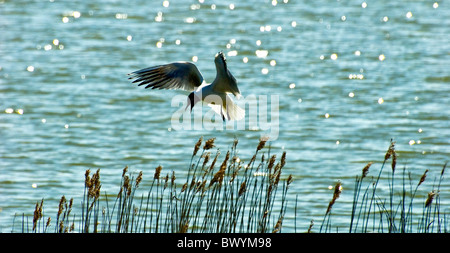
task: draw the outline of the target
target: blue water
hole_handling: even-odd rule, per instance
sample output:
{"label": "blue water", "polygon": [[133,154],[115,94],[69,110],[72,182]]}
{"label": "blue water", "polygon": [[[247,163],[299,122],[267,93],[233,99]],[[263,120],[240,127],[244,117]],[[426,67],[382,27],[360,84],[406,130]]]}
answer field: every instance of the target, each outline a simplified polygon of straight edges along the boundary
{"label": "blue water", "polygon": [[[295,180],[290,189],[289,200],[292,205],[298,195],[297,229],[305,232],[311,220],[321,219],[332,196],[331,187],[340,179],[345,189],[335,206],[334,224],[348,224],[354,180],[368,161],[374,161],[372,176],[376,175],[392,138],[398,152],[398,167],[408,169],[415,184],[426,169],[430,171],[417,200],[425,201],[450,154],[449,106],[450,82],[450,9],[446,1],[257,1],[181,1],[125,1],[103,0],[93,2],[85,1],[0,1],[0,231],[10,232],[14,214],[32,214],[36,202],[44,198],[49,217],[63,195],[81,201],[85,170],[101,168],[102,190],[113,194],[117,192],[123,167],[129,166],[132,171],[141,171],[150,179],[155,167],[161,164],[166,172],[175,170],[181,183],[194,145],[201,135],[206,139],[216,136],[216,145],[221,151],[230,148],[235,137],[239,139],[238,149],[243,160],[249,160],[261,136],[270,135],[270,130],[251,128],[216,131],[212,130],[174,130],[170,118],[178,108],[171,106],[172,98],[186,93],[179,91],[145,90],[129,82],[127,74],[144,67],[176,61],[194,61],[208,82],[212,82],[215,76],[214,55],[219,51],[226,53],[229,68],[238,81],[244,97],[251,95],[279,98],[279,119],[273,126],[279,133],[270,143],[272,153],[288,152],[284,175],[292,174]],[[445,179],[441,187],[441,203],[447,211],[450,203],[450,183]],[[290,207],[285,222],[285,231],[292,231],[294,215]]]}

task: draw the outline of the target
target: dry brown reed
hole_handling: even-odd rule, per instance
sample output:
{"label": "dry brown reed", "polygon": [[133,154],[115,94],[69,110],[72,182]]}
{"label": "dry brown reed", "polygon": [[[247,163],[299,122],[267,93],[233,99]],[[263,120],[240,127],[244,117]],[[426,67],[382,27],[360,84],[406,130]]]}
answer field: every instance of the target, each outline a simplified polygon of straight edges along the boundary
{"label": "dry brown reed", "polygon": [[[217,150],[213,160],[211,156],[215,145],[215,137],[204,141],[201,136],[194,146],[188,169],[188,175],[180,185],[176,181],[175,172],[163,174],[163,167],[159,164],[150,178],[150,189],[139,197],[134,195],[146,177],[141,170],[136,176],[124,167],[116,198],[111,206],[106,193],[102,199],[101,193],[100,168],[92,175],[89,168],[85,174],[85,184],[80,216],[72,215],[74,199],[67,200],[65,196],[61,197],[57,210],[55,232],[59,233],[76,232],[88,233],[92,232],[117,233],[135,232],[172,233],[201,232],[211,233],[220,232],[281,232],[288,203],[286,198],[289,187],[293,182],[293,175],[283,178],[283,169],[287,162],[285,151],[278,162],[276,154],[264,153],[268,138],[259,139],[255,152],[247,162],[237,155],[237,138],[220,163],[221,152]],[[418,221],[413,221],[413,202],[419,187],[423,185],[429,173],[428,168],[423,174],[412,192],[408,193],[406,187],[406,168],[403,174],[401,190],[394,190],[394,177],[397,161],[395,142],[391,142],[377,177],[369,178],[369,167],[371,171],[374,163],[369,161],[362,170],[362,174],[356,177],[350,221],[349,232],[434,232],[446,232],[447,219],[440,209],[440,186],[444,178],[445,164],[440,173],[437,188],[429,192],[425,201],[421,200],[423,211]],[[342,193],[342,184],[339,180],[335,185],[332,198],[328,204],[319,232],[331,232],[333,226],[331,220],[333,209]],[[44,199],[35,205],[31,232],[47,232],[53,221],[50,217],[42,224]],[[392,157],[391,169],[389,176],[389,195],[388,200],[382,198],[377,189],[385,163]],[[313,232],[314,220],[311,220],[307,233]],[[22,232],[28,232],[24,219],[22,225]],[[400,192],[400,199],[396,200],[395,192]],[[221,165],[216,169],[216,162]],[[100,207],[101,202],[107,205]]]}
{"label": "dry brown reed", "polygon": [[[435,230],[440,231],[445,230],[445,214],[443,218],[440,209],[439,193],[440,184],[443,179],[442,172],[438,182],[437,189],[430,192],[423,206],[422,216],[419,216],[417,220],[413,220],[414,209],[414,202],[419,186],[423,185],[427,177],[428,169],[423,173],[414,189],[412,189],[411,181],[411,175],[407,173],[406,168],[403,169],[403,174],[395,175],[397,159],[397,154],[395,148],[395,142],[392,141],[384,157],[378,176],[371,181],[367,182],[366,188],[363,188],[363,179],[367,178],[369,168],[374,162],[369,162],[363,169],[362,175],[356,178],[353,199],[352,213],[350,219],[350,225],[349,232],[386,232],[390,233],[399,232],[403,233],[414,232],[427,232]],[[385,164],[392,157],[391,170],[387,176],[389,194],[386,199],[382,198],[380,193],[378,193],[378,186]],[[401,184],[397,190],[394,178],[401,177]],[[409,178],[410,183],[411,192],[407,192],[407,183],[406,178]],[[328,224],[325,231],[330,231],[330,227]],[[434,205],[434,210],[430,210],[432,205]]]}
{"label": "dry brown reed", "polygon": [[335,186],[334,189],[332,200],[330,201],[326,211],[325,215],[328,215],[330,212],[334,204],[339,197],[341,193],[342,187],[340,180]]}
{"label": "dry brown reed", "polygon": [[33,224],[32,231],[36,232],[36,231],[38,224],[38,223],[43,216],[42,212],[43,208],[43,204],[44,200],[42,198],[41,202],[37,202],[35,208],[33,218]]}

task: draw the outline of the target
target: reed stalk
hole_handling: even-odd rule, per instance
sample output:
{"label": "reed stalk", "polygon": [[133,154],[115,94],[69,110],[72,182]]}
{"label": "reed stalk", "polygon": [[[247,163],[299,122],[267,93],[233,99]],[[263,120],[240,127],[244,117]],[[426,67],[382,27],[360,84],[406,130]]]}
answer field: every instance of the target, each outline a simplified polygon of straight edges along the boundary
{"label": "reed stalk", "polygon": [[[142,171],[137,174],[129,172],[127,166],[123,169],[116,197],[111,204],[107,194],[101,195],[100,169],[92,175],[89,168],[85,174],[85,184],[81,204],[81,216],[73,214],[74,199],[67,200],[65,196],[61,197],[55,219],[48,218],[44,221],[44,199],[36,203],[31,226],[26,215],[21,216],[21,232],[46,233],[55,221],[54,232],[59,233],[75,232],[88,233],[181,233],[192,232],[215,233],[282,233],[287,207],[291,204],[288,200],[289,187],[293,182],[292,175],[284,176],[284,168],[287,163],[286,152],[282,153],[280,160],[271,150],[267,139],[260,139],[252,156],[246,161],[240,158],[237,150],[238,140],[234,141],[230,149],[224,155],[217,149],[214,155],[215,138],[204,141],[202,136],[196,143],[187,168],[187,177],[179,184],[174,171],[167,173],[159,164],[150,178],[150,187],[138,196],[140,186],[145,177]],[[405,168],[400,173],[396,173],[397,155],[392,140],[376,178],[369,175],[373,169],[375,162],[368,162],[362,170],[361,175],[356,177],[353,192],[353,199],[348,232],[353,233],[382,232],[420,233],[448,232],[448,212],[442,210],[440,199],[441,184],[444,179],[446,164],[442,168],[437,183],[424,199],[418,199],[420,189],[429,176],[431,170],[425,170],[422,176],[416,182]],[[342,182],[338,181],[335,186],[332,197],[325,212],[319,231],[324,233],[337,231],[332,221],[334,206],[339,204],[339,199],[342,194]],[[382,182],[387,182],[389,196],[384,198],[377,187]],[[294,229],[297,233],[297,216],[299,199],[296,195],[294,211]],[[309,234],[313,232],[314,218],[306,229]],[[391,159],[391,171],[383,171],[389,159]],[[422,206],[421,212],[414,211],[418,200]],[[383,173],[389,173],[386,181],[380,180]],[[394,177],[401,177],[400,181]],[[396,185],[401,182],[400,188]]]}

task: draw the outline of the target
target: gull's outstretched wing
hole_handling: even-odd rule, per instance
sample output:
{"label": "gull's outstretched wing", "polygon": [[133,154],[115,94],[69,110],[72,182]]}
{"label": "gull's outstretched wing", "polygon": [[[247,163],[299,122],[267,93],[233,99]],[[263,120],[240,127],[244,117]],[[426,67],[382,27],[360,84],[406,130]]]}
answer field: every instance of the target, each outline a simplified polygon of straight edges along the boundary
{"label": "gull's outstretched wing", "polygon": [[160,65],[143,69],[130,73],[130,79],[135,79],[132,83],[139,83],[138,86],[145,85],[145,88],[160,89],[180,89],[189,91],[193,91],[203,83],[203,76],[194,64],[189,62],[176,62],[171,64]]}

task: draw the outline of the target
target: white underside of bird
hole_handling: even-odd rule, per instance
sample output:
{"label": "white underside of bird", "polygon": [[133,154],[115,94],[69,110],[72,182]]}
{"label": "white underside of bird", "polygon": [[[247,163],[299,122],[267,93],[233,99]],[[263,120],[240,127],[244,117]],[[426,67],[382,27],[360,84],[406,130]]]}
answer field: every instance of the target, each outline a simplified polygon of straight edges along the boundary
{"label": "white underside of bird", "polygon": [[200,101],[207,103],[215,112],[221,116],[223,120],[242,120],[245,116],[245,111],[236,104],[229,95],[232,94],[239,99],[241,95],[240,91],[237,85],[237,81],[228,69],[226,59],[222,52],[218,52],[215,57],[216,77],[212,83],[205,82],[201,73],[193,63],[189,62],[177,62],[146,68],[130,73],[130,79],[135,79],[132,83],[139,83],[138,86],[145,85],[145,88],[160,89],[178,89],[190,91],[187,102],[186,109],[190,107],[190,111]]}

